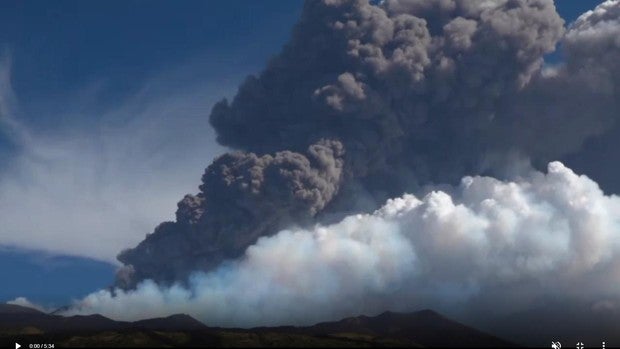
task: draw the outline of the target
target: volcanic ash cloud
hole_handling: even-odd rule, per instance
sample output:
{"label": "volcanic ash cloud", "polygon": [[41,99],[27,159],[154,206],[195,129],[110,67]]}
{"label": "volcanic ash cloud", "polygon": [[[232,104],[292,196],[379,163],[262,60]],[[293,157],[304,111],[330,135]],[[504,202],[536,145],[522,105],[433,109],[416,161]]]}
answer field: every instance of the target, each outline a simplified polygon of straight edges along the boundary
{"label": "volcanic ash cloud", "polygon": [[[619,114],[619,67],[620,1],[608,1],[582,16],[566,29],[551,0],[443,1],[383,1],[376,5],[363,0],[339,1],[308,1],[287,45],[275,56],[260,75],[247,77],[233,100],[216,103],[209,117],[221,144],[237,150],[221,157],[206,169],[199,194],[186,196],[178,205],[176,221],[162,223],[137,246],[118,255],[125,265],[118,274],[117,285],[129,290],[147,278],[163,286],[186,281],[193,271],[208,272],[225,261],[238,258],[259,239],[290,228],[311,229],[316,223],[327,225],[354,213],[372,213],[386,200],[434,183],[456,184],[463,175],[488,174],[501,180],[514,177],[510,153],[531,160],[536,167],[579,150],[586,140],[609,131]],[[562,66],[544,67],[544,56],[561,43],[567,60]],[[517,262],[542,268],[545,261],[525,259]],[[594,244],[595,238],[581,241],[585,247]],[[549,225],[547,235],[559,229],[554,225]]]}

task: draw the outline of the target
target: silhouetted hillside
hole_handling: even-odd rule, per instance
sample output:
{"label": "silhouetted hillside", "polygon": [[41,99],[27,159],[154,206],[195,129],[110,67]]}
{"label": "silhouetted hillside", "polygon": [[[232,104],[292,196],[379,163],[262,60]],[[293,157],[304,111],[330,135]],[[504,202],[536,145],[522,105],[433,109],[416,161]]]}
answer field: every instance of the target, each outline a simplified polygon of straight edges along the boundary
{"label": "silhouetted hillside", "polygon": [[203,330],[208,328],[206,325],[190,316],[185,314],[176,314],[163,318],[157,318],[137,321],[132,323],[132,327],[154,330],[183,331],[186,330]]}
{"label": "silhouetted hillside", "polygon": [[31,308],[17,305],[9,304],[0,304],[0,316],[6,314],[44,314],[38,310]]}
{"label": "silhouetted hillside", "polygon": [[[513,344],[449,319],[431,310],[423,310],[418,312],[408,313],[385,312],[375,317],[363,316],[352,317],[334,322],[326,322],[307,327],[296,328],[287,326],[278,328],[281,332],[303,333],[318,336],[349,336],[353,334],[376,340],[389,339],[424,347],[511,347]],[[269,328],[257,328],[258,331],[273,331]]]}
{"label": "silhouetted hillside", "polygon": [[1,306],[0,311],[0,339],[3,344],[11,344],[16,341],[22,344],[35,343],[53,343],[58,347],[81,347],[100,346],[125,347],[148,346],[165,347],[186,346],[283,347],[291,346],[322,347],[511,347],[510,343],[444,317],[430,310],[408,313],[386,312],[374,317],[362,316],[346,318],[339,321],[321,323],[306,327],[283,326],[242,329],[210,328],[188,315],[180,314],[159,318],[130,322],[115,321],[100,315],[76,316],[66,317],[44,313],[20,306]]}

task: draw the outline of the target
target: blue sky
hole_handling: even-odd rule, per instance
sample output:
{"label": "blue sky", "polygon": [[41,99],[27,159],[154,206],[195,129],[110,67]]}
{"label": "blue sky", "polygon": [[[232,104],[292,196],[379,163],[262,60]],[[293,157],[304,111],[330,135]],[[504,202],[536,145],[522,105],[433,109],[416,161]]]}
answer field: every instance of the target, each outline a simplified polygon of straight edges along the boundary
{"label": "blue sky", "polygon": [[[49,305],[59,305],[109,284],[113,277],[115,252],[138,242],[160,221],[172,218],[177,201],[186,193],[194,191],[202,170],[223,148],[217,146],[207,120],[210,106],[220,98],[232,95],[245,75],[258,72],[265,63],[286,41],[301,11],[302,1],[187,1],[0,1],[0,69],[7,72],[0,100],[9,126],[0,124],[0,247],[0,276],[8,286],[0,287],[0,302],[22,296]],[[561,15],[568,23],[600,1],[557,0],[556,4]]]}
{"label": "blue sky", "polygon": [[568,24],[573,21],[580,15],[584,12],[593,9],[597,5],[604,1],[598,0],[583,0],[579,1],[565,0],[555,0],[556,7],[559,14],[563,17]]}

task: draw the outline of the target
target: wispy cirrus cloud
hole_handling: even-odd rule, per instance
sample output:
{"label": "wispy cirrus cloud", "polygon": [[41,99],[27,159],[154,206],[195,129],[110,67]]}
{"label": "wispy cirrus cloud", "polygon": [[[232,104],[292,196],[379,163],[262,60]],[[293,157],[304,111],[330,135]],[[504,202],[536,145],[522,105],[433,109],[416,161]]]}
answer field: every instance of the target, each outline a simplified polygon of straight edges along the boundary
{"label": "wispy cirrus cloud", "polygon": [[162,220],[172,219],[178,201],[184,194],[195,191],[195,183],[208,163],[224,149],[217,145],[207,117],[214,102],[233,91],[232,86],[221,85],[225,78],[199,82],[188,77],[189,67],[176,68],[146,80],[138,92],[125,98],[118,105],[102,107],[92,103],[96,95],[79,94],[66,109],[67,115],[57,115],[58,123],[52,128],[41,129],[28,123],[28,117],[20,115],[19,100],[11,87],[11,68],[10,55],[6,54],[0,65],[0,128],[5,138],[7,156],[0,169],[0,245],[46,250],[53,253],[82,256],[116,263],[115,257],[122,249],[137,243]]}

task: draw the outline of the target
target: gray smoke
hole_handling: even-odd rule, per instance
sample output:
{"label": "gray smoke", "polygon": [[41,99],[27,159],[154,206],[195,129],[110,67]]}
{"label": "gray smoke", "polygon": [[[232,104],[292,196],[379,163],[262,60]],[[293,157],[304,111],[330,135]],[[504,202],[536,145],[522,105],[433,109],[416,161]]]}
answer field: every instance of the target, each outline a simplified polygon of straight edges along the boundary
{"label": "gray smoke", "polygon": [[606,133],[613,129],[620,112],[619,96],[620,66],[620,3],[616,1],[608,1],[581,16],[570,26],[561,43],[561,48],[565,58],[563,64],[538,72],[534,80],[502,109],[504,127],[500,133],[500,137],[519,147],[521,151],[541,163],[573,153],[580,150],[589,137]]}
{"label": "gray smoke", "polygon": [[555,135],[553,138],[563,137],[564,142],[569,141],[569,137],[579,140],[578,135],[586,129],[601,136],[588,138],[578,151],[565,158],[565,162],[576,170],[586,173],[598,182],[607,192],[620,193],[620,152],[616,152],[620,145],[620,126],[617,121],[620,115],[620,27],[620,1],[606,1],[593,10],[585,13],[572,24],[563,41],[563,48],[566,52],[567,60],[565,65],[559,69],[557,73],[555,89],[547,91],[565,99],[561,104],[557,99],[546,104],[548,109],[550,105],[565,105],[563,118],[556,117],[556,128],[568,125],[567,130]]}
{"label": "gray smoke", "polygon": [[[480,154],[493,141],[488,134],[495,125],[494,119],[497,106],[521,89],[541,67],[544,54],[553,50],[563,31],[563,24],[551,1],[387,1],[378,6],[362,1],[309,1],[290,42],[258,78],[249,76],[232,102],[223,101],[214,108],[210,118],[222,144],[251,151],[272,152],[283,148],[299,150],[323,136],[341,140],[347,150],[346,168],[356,177],[369,178],[372,183],[378,174],[396,176],[402,167],[411,169],[420,181],[458,180],[463,173],[472,172],[478,164]],[[404,188],[397,184],[390,195],[399,195]]]}
{"label": "gray smoke", "polygon": [[[407,191],[416,192],[429,183],[455,183],[464,175],[491,174],[502,179],[515,175],[513,159],[530,159],[536,165],[577,152],[587,140],[612,130],[620,109],[618,105],[620,1],[609,1],[581,17],[566,30],[551,0],[441,1],[387,0],[375,5],[363,0],[308,1],[290,40],[259,76],[248,77],[232,101],[224,100],[215,105],[209,118],[221,144],[240,150],[221,157],[207,168],[199,194],[186,196],[179,204],[176,222],[164,222],[139,245],[118,255],[126,267],[119,272],[118,285],[131,288],[144,279],[167,283],[186,279],[191,272],[211,270],[223,261],[241,256],[259,238],[293,226],[305,229],[316,223],[330,223],[354,212],[371,212],[387,199]],[[545,66],[543,56],[561,45],[566,63],[556,66]]]}
{"label": "gray smoke", "polygon": [[136,248],[122,252],[118,260],[131,267],[126,267],[119,272],[118,280],[122,286],[133,286],[136,280],[151,279],[168,282],[185,279],[193,270],[206,270],[214,267],[225,258],[232,258],[240,255],[261,236],[269,234],[289,225],[309,221],[328,203],[337,192],[340,185],[344,151],[341,144],[336,141],[322,140],[309,147],[305,155],[289,151],[278,152],[274,156],[268,155],[258,156],[254,153],[234,152],[220,156],[207,169],[203,176],[199,194],[186,196],[178,205],[175,222],[164,222]]}

